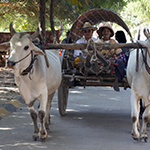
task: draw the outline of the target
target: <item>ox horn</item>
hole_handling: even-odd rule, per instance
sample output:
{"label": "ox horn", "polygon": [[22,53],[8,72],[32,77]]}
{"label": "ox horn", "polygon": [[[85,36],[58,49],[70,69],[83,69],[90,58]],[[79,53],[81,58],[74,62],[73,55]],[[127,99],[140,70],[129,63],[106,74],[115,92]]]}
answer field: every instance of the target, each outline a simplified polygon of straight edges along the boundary
{"label": "ox horn", "polygon": [[35,33],[34,33],[30,36],[31,40],[34,40],[39,34],[39,29],[38,27]]}
{"label": "ox horn", "polygon": [[144,31],[143,31],[145,36],[148,38],[146,39],[150,38],[150,33],[148,29],[146,30],[144,27]]}
{"label": "ox horn", "polygon": [[16,33],[16,32],[13,27],[12,23],[10,23],[9,27],[10,33],[12,36]]}

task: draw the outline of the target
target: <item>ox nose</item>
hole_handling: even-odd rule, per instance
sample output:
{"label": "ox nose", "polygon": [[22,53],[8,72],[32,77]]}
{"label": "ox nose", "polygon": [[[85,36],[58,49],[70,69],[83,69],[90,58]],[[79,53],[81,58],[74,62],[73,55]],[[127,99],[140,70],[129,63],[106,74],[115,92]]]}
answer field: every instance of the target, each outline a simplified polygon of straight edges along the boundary
{"label": "ox nose", "polygon": [[9,68],[13,68],[15,66],[15,62],[7,60],[9,61],[7,61],[7,65]]}

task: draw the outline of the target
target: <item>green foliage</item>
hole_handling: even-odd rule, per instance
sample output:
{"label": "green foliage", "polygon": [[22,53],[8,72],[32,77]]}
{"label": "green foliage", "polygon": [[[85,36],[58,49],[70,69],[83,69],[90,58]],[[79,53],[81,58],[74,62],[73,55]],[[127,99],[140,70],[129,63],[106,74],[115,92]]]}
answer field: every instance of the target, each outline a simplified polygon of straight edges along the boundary
{"label": "green foliage", "polygon": [[[123,13],[123,17],[125,15],[126,18],[128,16],[129,18],[128,20],[130,23],[131,24],[135,23],[134,24],[136,23],[137,25],[143,23],[143,22],[145,23],[149,23],[150,21],[150,1],[148,0],[138,0],[140,1],[136,1],[128,3],[127,7],[125,7],[122,13]],[[131,21],[135,21],[132,23],[131,22]],[[129,20],[130,18],[132,20]]]}
{"label": "green foliage", "polygon": [[4,12],[0,14],[0,18],[1,22],[0,21],[0,26],[3,30],[4,31],[8,31],[8,29],[10,22],[13,22],[15,28],[15,26],[17,27],[16,31],[25,31],[25,29],[29,29],[30,31],[35,30],[38,24],[38,15],[39,11],[37,11],[37,9],[30,0],[28,1],[21,1],[11,0],[11,1],[9,4],[8,1],[6,1],[0,2],[0,12]]}
{"label": "green foliage", "polygon": [[85,12],[89,10],[89,9],[100,8],[105,8],[117,11],[122,9],[124,5],[125,7],[126,3],[124,0],[67,0],[74,5],[77,5],[77,8],[80,15]]}
{"label": "green foliage", "polygon": [[125,21],[129,28],[132,34],[133,35],[134,35],[138,32],[139,26],[144,27],[149,24],[150,24],[150,1],[148,0],[136,0],[128,2],[127,6],[122,10],[121,15],[122,19]]}
{"label": "green foliage", "polygon": [[[35,31],[38,24],[39,16],[39,0],[21,0],[17,1],[17,0],[6,1],[2,0],[4,1],[0,1],[0,21],[1,19],[0,25],[0,29],[3,31],[8,31],[8,27],[11,21],[12,22],[13,22],[15,28],[16,25],[16,31],[24,31],[26,30],[31,31]],[[61,20],[67,29],[81,14],[89,10],[89,9],[100,8],[105,8],[117,11],[121,10],[126,3],[124,0],[55,0],[54,3],[54,14],[55,28],[58,29],[60,20]],[[50,31],[50,9],[49,11],[50,5],[50,0],[46,0],[46,9],[45,13],[46,19],[46,29]]]}

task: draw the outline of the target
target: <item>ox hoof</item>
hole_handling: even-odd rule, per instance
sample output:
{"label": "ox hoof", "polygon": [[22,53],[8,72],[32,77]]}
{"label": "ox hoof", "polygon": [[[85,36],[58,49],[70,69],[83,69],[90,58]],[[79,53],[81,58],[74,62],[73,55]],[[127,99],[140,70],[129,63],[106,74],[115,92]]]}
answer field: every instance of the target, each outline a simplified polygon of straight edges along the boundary
{"label": "ox hoof", "polygon": [[37,135],[33,135],[33,141],[38,141],[39,140],[39,136]]}
{"label": "ox hoof", "polygon": [[132,138],[137,141],[139,140],[139,136],[137,136],[132,133]]}
{"label": "ox hoof", "polygon": [[40,141],[45,142],[45,141],[47,138],[47,132],[40,132],[39,139],[40,137]]}
{"label": "ox hoof", "polygon": [[140,141],[144,143],[144,142],[147,143],[148,142],[148,138],[146,134],[145,136],[142,137],[141,136]]}

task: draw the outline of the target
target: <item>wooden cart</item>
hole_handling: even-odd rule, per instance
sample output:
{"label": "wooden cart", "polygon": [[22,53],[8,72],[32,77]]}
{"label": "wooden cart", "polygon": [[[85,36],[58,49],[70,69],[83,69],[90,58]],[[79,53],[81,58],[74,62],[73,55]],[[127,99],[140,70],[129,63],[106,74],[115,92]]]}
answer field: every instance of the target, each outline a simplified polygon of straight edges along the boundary
{"label": "wooden cart", "polygon": [[[62,44],[58,46],[60,48],[64,48],[66,49],[62,57],[62,80],[61,84],[58,89],[58,103],[59,111],[62,116],[65,115],[66,110],[68,101],[69,88],[77,86],[84,86],[82,87],[91,86],[113,86],[113,83],[115,79],[115,77],[114,64],[113,66],[114,60],[112,59],[107,59],[101,55],[100,50],[105,49],[110,49],[119,47],[121,48],[126,47],[137,47],[136,43],[132,44],[132,46],[129,44],[96,44],[91,41],[87,44]],[[81,29],[84,23],[87,21],[94,25],[101,22],[107,22],[109,21],[117,24],[124,28],[129,35],[132,40],[132,38],[131,34],[129,30],[129,29],[123,20],[116,14],[111,11],[104,9],[93,9],[81,15],[74,23],[71,29],[71,31],[70,35],[74,42],[78,40],[82,35],[82,34],[79,29]],[[77,66],[79,67],[74,67],[74,58],[73,53],[72,51],[76,49],[84,50],[86,48],[90,54],[86,59],[86,63],[81,61],[82,57],[80,54],[79,58],[80,60]],[[119,87],[123,87],[126,88],[127,84],[126,82],[119,82]],[[53,48],[58,48],[56,47],[53,44]]]}

